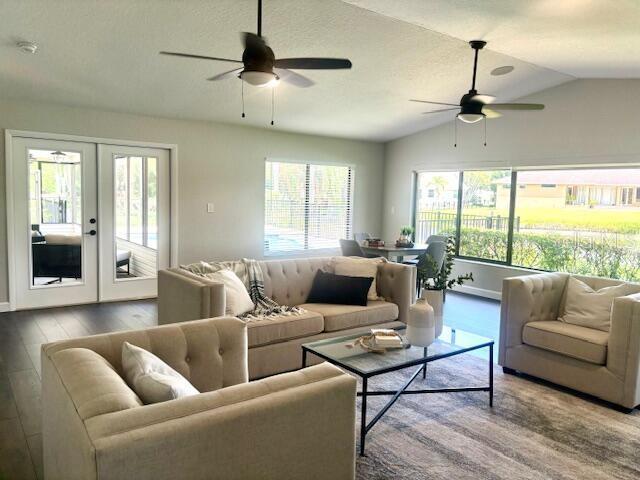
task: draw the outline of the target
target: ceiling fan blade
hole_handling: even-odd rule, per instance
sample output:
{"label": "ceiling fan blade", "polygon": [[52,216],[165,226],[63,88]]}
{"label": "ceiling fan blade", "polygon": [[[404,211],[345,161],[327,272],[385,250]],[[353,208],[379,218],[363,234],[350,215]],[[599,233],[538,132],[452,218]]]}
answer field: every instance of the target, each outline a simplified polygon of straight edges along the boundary
{"label": "ceiling fan blade", "polygon": [[493,119],[498,118],[502,116],[502,114],[489,108],[484,108],[483,107],[482,112],[488,120],[489,119]]}
{"label": "ceiling fan blade", "polygon": [[500,103],[496,104],[491,104],[491,109],[498,110],[541,110],[546,107],[542,104],[518,103]]}
{"label": "ceiling fan blade", "polygon": [[283,59],[276,59],[274,66],[278,68],[293,69],[350,69],[352,65],[351,61],[347,59],[331,58],[287,58]]}
{"label": "ceiling fan blade", "polygon": [[231,62],[238,63],[242,63],[242,61],[217,57],[204,56],[200,55],[182,53],[174,52],[160,51],[159,54],[173,56],[198,59],[211,60]]}
{"label": "ceiling fan blade", "polygon": [[461,106],[458,104],[447,103],[439,102],[427,101],[415,99],[411,99],[408,101],[414,102],[431,104],[457,107]]}
{"label": "ceiling fan blade", "polygon": [[274,68],[274,72],[279,76],[281,80],[298,87],[305,88],[313,86],[315,83],[310,79],[304,76],[289,70],[285,69],[278,68]]}
{"label": "ceiling fan blade", "polygon": [[225,79],[237,76],[241,71],[242,73],[243,67],[227,71],[214,76],[207,79],[209,81],[216,81]]}
{"label": "ceiling fan blade", "polygon": [[428,114],[437,113],[441,112],[454,111],[459,109],[459,107],[455,108],[449,108],[436,110],[424,112],[421,113],[423,114]]}
{"label": "ceiling fan blade", "polygon": [[480,102],[484,104],[488,104],[492,103],[495,99],[495,97],[491,95],[482,94],[478,94],[473,96],[470,100],[473,101]]}

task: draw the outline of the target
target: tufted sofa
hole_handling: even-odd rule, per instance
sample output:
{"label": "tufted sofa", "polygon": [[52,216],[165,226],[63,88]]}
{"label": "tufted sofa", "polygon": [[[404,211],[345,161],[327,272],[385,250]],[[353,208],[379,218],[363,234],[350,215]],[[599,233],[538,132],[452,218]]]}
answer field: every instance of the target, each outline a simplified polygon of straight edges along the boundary
{"label": "tufted sofa", "polygon": [[[570,274],[562,273],[545,273],[504,279],[502,294],[499,361],[507,373],[519,371],[583,392],[590,394],[628,409],[640,405],[640,293],[614,299],[610,328],[608,332],[565,323],[557,320],[564,312],[565,287]],[[576,276],[595,290],[624,282],[603,278]]]}
{"label": "tufted sofa", "polygon": [[[257,381],[247,382],[246,324],[240,320],[227,317],[82,338],[42,345],[43,456],[45,477],[50,480],[147,479],[199,479],[240,480],[260,478],[287,479],[353,479],[355,474],[355,379],[327,363]],[[122,378],[121,347],[125,340],[152,352],[182,374],[203,394],[151,405],[143,405]]]}
{"label": "tufted sofa", "polygon": [[[400,326],[407,321],[410,306],[414,301],[416,268],[411,266],[394,263],[381,263],[378,268],[377,283],[378,295],[385,300],[369,301],[367,307],[305,303],[317,270],[330,269],[332,257],[261,261],[260,266],[264,275],[266,294],[282,305],[302,306],[308,312],[299,316],[286,316],[248,323],[249,373],[251,378],[259,378],[278,373],[298,369],[301,365],[301,344],[329,337],[369,331],[372,325],[383,327]],[[174,268],[158,272],[158,303],[159,323],[164,324],[225,315],[225,294],[223,285],[193,274],[183,269]]]}

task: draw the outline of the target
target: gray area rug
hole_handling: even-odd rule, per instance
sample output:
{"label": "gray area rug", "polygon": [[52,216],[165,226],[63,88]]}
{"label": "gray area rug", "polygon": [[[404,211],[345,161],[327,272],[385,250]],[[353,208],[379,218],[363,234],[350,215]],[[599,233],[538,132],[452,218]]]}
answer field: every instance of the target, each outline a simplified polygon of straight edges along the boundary
{"label": "gray area rug", "polygon": [[[494,408],[489,409],[487,392],[474,392],[402,396],[367,436],[366,448],[367,457],[357,457],[357,479],[511,479],[640,479],[640,411],[636,410],[631,414],[621,413],[593,400],[582,398],[570,392],[518,376],[506,375],[496,365]],[[429,388],[451,386],[487,385],[487,361],[466,354],[430,364],[426,384],[420,376],[413,383],[414,388]],[[397,372],[370,379],[370,390],[395,388],[403,384]],[[368,397],[369,420],[389,397]],[[412,368],[406,371],[403,378],[408,378]]]}

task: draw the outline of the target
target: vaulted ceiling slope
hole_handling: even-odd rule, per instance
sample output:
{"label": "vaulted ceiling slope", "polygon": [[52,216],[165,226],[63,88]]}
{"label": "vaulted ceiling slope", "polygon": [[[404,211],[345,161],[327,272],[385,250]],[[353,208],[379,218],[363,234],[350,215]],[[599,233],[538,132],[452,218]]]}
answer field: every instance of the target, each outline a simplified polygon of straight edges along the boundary
{"label": "vaulted ceiling slope", "polygon": [[[307,56],[349,57],[353,63],[353,70],[304,72],[317,83],[307,90],[280,84],[275,94],[276,127],[269,127],[271,99],[269,90],[245,87],[246,119],[241,119],[240,81],[206,82],[206,78],[234,67],[220,63],[158,56],[160,49],[234,58],[242,56],[239,31],[256,31],[256,0],[142,0],[76,1],[8,0],[0,2],[3,29],[0,33],[0,96],[11,98],[175,118],[219,121],[314,134],[380,141],[387,141],[448,121],[451,115],[420,116],[425,106],[406,101],[415,97],[457,102],[470,83],[472,54],[465,40],[476,36],[492,41],[480,60],[478,83],[484,93],[496,95],[499,101],[506,101],[572,80],[574,69],[541,67],[517,52],[507,56],[502,40],[487,25],[505,25],[504,18],[517,25],[518,8],[506,11],[493,8],[496,22],[489,22],[490,11],[479,25],[471,24],[475,10],[463,10],[474,4],[519,4],[524,9],[525,2],[353,1],[365,9],[340,0],[264,0],[263,32],[278,57]],[[449,18],[453,32],[427,27],[417,18],[426,15],[419,5],[440,5],[439,19]],[[31,40],[41,45],[36,55],[26,55],[14,47],[18,40]],[[492,77],[489,70],[502,65],[515,65],[515,71],[503,77]],[[392,5],[407,17],[400,21],[387,15]],[[386,14],[369,11],[375,7]]]}
{"label": "vaulted ceiling slope", "polygon": [[541,66],[580,78],[640,78],[640,2],[633,0],[472,0],[343,0],[347,3],[353,4],[373,12],[467,41],[478,38],[488,41],[492,50]]}

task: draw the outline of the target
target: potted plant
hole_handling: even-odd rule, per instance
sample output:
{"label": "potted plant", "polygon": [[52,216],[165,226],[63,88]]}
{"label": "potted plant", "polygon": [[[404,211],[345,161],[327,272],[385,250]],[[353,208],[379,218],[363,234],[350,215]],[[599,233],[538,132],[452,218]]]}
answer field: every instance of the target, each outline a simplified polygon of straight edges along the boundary
{"label": "potted plant", "polygon": [[467,281],[473,281],[473,277],[472,273],[465,274],[454,278],[450,278],[454,262],[455,244],[454,237],[448,236],[446,243],[446,248],[445,255],[442,267],[438,269],[437,264],[431,256],[425,253],[421,254],[418,258],[417,271],[418,269],[418,281],[422,296],[433,308],[436,317],[442,317],[443,306],[445,291],[452,288],[457,285],[462,285]]}
{"label": "potted plant", "polygon": [[396,246],[401,247],[411,247],[414,245],[411,237],[414,232],[414,228],[411,226],[403,226],[401,229],[400,236],[396,243]]}

